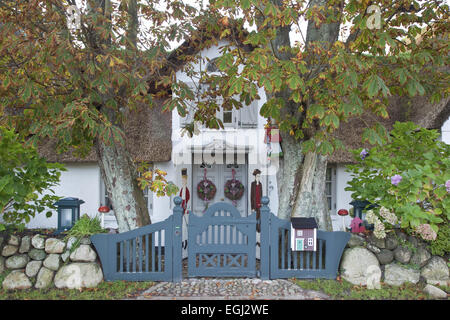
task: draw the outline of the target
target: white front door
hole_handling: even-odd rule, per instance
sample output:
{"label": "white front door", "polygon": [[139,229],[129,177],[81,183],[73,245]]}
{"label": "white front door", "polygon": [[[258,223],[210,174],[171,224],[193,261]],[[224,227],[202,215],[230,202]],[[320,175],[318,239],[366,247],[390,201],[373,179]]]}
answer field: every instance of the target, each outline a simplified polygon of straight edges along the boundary
{"label": "white front door", "polygon": [[193,164],[193,183],[192,187],[193,193],[191,197],[192,201],[192,208],[196,215],[202,216],[207,204],[204,200],[200,199],[197,193],[197,185],[204,177],[204,169],[207,169],[206,177],[214,183],[216,187],[216,193],[214,198],[207,205],[211,205],[216,202],[222,201],[232,203],[232,201],[225,197],[224,187],[226,182],[232,178],[232,170],[234,167],[235,173],[235,179],[241,181],[245,188],[244,193],[241,199],[236,201],[236,207],[243,217],[247,216],[247,196],[248,192],[247,171],[247,164],[214,164],[210,165],[202,164]]}

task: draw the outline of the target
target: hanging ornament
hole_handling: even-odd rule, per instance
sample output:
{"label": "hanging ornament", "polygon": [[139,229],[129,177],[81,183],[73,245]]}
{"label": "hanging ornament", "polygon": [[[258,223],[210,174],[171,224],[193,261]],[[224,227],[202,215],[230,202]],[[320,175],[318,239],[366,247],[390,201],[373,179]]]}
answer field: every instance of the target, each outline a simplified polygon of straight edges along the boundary
{"label": "hanging ornament", "polygon": [[241,199],[244,193],[245,188],[244,186],[239,180],[235,179],[235,176],[236,172],[234,168],[232,170],[232,179],[226,182],[224,187],[225,195],[228,199],[232,200],[233,205],[236,206],[237,204],[237,200]]}
{"label": "hanging ornament", "polygon": [[203,180],[200,181],[197,186],[197,194],[199,198],[206,202],[206,209],[208,206],[208,202],[212,200],[214,197],[216,193],[216,187],[212,181],[208,179],[207,178],[207,170],[205,167],[204,171],[204,175]]}

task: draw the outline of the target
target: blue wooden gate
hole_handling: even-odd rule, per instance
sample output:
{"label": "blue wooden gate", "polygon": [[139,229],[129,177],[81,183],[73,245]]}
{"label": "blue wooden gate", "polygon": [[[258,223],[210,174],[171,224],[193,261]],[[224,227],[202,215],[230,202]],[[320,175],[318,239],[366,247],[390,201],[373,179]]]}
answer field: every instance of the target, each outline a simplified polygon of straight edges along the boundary
{"label": "blue wooden gate", "polygon": [[[208,208],[202,217],[191,214],[188,227],[188,276],[233,277],[254,277],[260,275],[262,279],[293,278],[336,278],[339,264],[345,246],[350,238],[350,233],[317,231],[318,246],[316,252],[302,252],[292,251],[290,247],[290,235],[291,225],[290,221],[277,218],[268,207],[269,199],[262,196],[261,220],[260,271],[256,267],[256,212],[247,217],[241,217],[239,212],[233,205],[223,202],[215,203]],[[97,234],[90,237],[100,257],[105,280],[156,281],[182,281],[182,217],[181,198],[175,196],[173,214],[164,221],[119,234]]]}
{"label": "blue wooden gate", "polygon": [[175,206],[173,213],[166,220],[119,234],[96,234],[90,237],[99,255],[104,275],[106,281],[120,280],[139,281],[181,281],[182,276],[181,237],[182,214],[183,210],[180,205],[182,200],[179,196],[174,199]]}
{"label": "blue wooden gate", "polygon": [[294,278],[320,278],[335,279],[337,275],[340,260],[344,249],[350,237],[350,233],[344,232],[330,232],[317,230],[317,251],[292,251],[290,238],[291,234],[291,221],[280,219],[271,213],[268,207],[269,199],[264,196],[261,201],[263,205],[261,209],[261,279]]}
{"label": "blue wooden gate", "polygon": [[235,277],[253,277],[257,275],[256,264],[256,212],[247,217],[242,217],[237,209],[231,204],[223,202],[219,202],[212,205],[207,209],[201,218],[193,214],[189,217],[188,234],[188,276],[192,277],[196,276]]}

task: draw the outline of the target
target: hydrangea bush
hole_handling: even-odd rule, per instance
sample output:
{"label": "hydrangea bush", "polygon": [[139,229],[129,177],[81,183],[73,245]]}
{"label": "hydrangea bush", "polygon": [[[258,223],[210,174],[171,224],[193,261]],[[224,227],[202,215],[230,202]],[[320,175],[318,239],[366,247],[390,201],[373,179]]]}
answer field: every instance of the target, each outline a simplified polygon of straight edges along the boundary
{"label": "hydrangea bush", "polygon": [[396,122],[392,131],[388,142],[383,145],[376,146],[369,150],[361,149],[353,151],[358,164],[347,166],[353,177],[346,190],[351,191],[353,199],[366,200],[378,206],[366,212],[366,219],[369,223],[374,224],[374,235],[383,239],[388,231],[398,225],[410,234],[418,235],[429,242],[438,238],[440,228],[445,229],[450,218],[450,146],[438,140],[440,134],[435,130],[429,130],[419,127],[411,122]]}

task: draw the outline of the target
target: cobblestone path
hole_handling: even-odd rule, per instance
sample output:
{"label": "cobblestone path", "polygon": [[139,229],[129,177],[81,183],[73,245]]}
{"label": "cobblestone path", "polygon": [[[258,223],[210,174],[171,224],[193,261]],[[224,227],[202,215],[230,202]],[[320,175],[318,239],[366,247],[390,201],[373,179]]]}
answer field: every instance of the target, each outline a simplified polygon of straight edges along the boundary
{"label": "cobblestone path", "polygon": [[218,279],[197,278],[193,279],[184,279],[180,283],[164,282],[159,283],[145,291],[134,299],[139,300],[233,300],[301,300],[326,300],[330,298],[326,295],[316,291],[306,290],[302,288],[290,281],[281,279],[273,280],[247,279],[249,278],[237,279]]}

